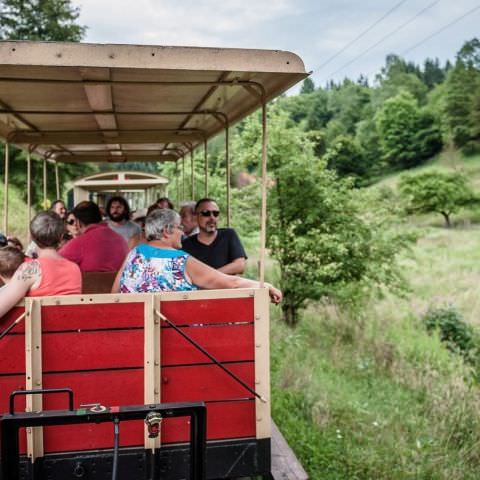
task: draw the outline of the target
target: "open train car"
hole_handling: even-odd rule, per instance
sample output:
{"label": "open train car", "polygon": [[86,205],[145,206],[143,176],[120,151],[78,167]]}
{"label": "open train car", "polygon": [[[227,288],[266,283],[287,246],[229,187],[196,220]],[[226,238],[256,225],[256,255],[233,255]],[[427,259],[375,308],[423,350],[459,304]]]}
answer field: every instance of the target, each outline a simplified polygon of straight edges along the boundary
{"label": "open train car", "polygon": [[[8,402],[11,391],[72,388],[75,412],[121,409],[126,406],[199,401],[205,402],[207,413],[206,477],[211,479],[266,475],[270,472],[269,306],[267,289],[257,289],[129,295],[91,294],[80,296],[28,298],[0,320],[0,333],[11,327],[0,340],[0,412],[17,411],[40,412],[66,408],[66,400],[60,394],[20,396],[13,408]],[[45,199],[47,170],[52,163],[57,174],[57,197],[61,195],[57,172],[63,162],[180,161],[185,176],[185,158],[190,155],[193,176],[193,150],[204,147],[205,168],[204,195],[208,195],[208,168],[207,141],[220,132],[225,131],[227,217],[230,224],[229,191],[230,179],[228,134],[230,126],[261,106],[263,115],[262,184],[262,214],[260,282],[264,277],[266,198],[266,103],[306,76],[302,61],[294,54],[277,51],[24,42],[0,42],[0,135],[5,139],[4,233],[9,227],[8,191],[9,143],[27,150],[27,199],[30,208],[31,156],[43,159]],[[19,434],[21,462],[18,478],[64,479],[69,478],[104,479],[112,476],[112,424],[85,424],[27,428]],[[121,422],[118,479],[188,478],[189,452],[189,424],[184,417],[163,420],[159,437],[151,438],[142,420]]]}

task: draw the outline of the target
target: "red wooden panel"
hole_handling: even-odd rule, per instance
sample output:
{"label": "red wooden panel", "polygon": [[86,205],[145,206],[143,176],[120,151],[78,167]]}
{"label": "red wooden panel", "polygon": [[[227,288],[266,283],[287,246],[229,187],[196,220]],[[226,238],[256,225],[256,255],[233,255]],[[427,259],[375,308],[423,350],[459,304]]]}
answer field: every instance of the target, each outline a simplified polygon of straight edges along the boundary
{"label": "red wooden panel", "polygon": [[[161,402],[176,402],[199,401],[242,399],[252,397],[251,393],[238,383],[219,367],[213,364],[207,365],[162,368],[161,373]],[[227,364],[226,367],[228,368],[248,385],[254,389],[254,366],[253,362],[239,364]]]}
{"label": "red wooden panel", "polygon": [[[170,320],[178,325],[206,324],[210,324],[242,322],[253,322],[254,318],[254,300],[252,296],[247,298],[239,298],[199,300],[165,301],[161,303],[161,312]],[[164,326],[168,324],[163,322]]]}
{"label": "red wooden panel", "polygon": [[112,303],[110,304],[60,305],[42,307],[42,327],[43,331],[54,331],[76,329],[88,330],[89,329],[100,329],[134,327],[144,327],[144,303]]}
{"label": "red wooden panel", "polygon": [[[212,355],[220,361],[254,360],[254,331],[253,324],[243,325],[238,325],[207,327],[188,327],[182,329],[185,333],[200,345]],[[161,365],[173,365],[199,363],[209,363],[210,361],[207,356],[202,353],[181,336],[178,332],[171,328],[163,328],[161,334]]]}
{"label": "red wooden panel", "polygon": [[[23,314],[25,310],[24,307],[14,307],[2,317],[0,317],[0,332],[2,331],[18,318],[19,316]],[[13,333],[19,333],[24,332],[24,320],[23,320],[10,331]]]}
{"label": "red wooden panel", "polygon": [[[10,393],[16,390],[25,390],[25,375],[16,375],[14,376],[0,376],[0,416],[9,411],[9,397]],[[15,412],[24,412],[26,406],[25,397],[21,396],[15,399]],[[21,429],[19,435],[20,439],[19,443],[20,453],[25,455],[26,451],[26,439],[25,430]]]}
{"label": "red wooden panel", "polygon": [[143,330],[114,331],[110,331],[55,333],[50,333],[42,335],[43,371],[48,372],[115,368],[144,367],[144,339]]}
{"label": "red wooden panel", "polygon": [[0,375],[7,373],[25,373],[25,340],[24,335],[6,335],[0,342]]}
{"label": "red wooden panel", "polygon": [[[213,440],[235,438],[256,437],[255,401],[250,401],[211,403],[207,403],[207,440]],[[190,435],[189,417],[181,417],[183,418],[168,419],[162,422],[162,443],[172,443],[189,441]]]}
{"label": "red wooden panel", "polygon": [[[84,450],[91,450],[105,448],[113,448],[113,424],[108,423],[104,424],[91,424],[48,427],[44,427],[44,447],[45,453],[62,452]],[[144,446],[144,424],[142,420],[132,421],[121,422],[120,427],[120,446],[125,447],[140,446]]]}
{"label": "red wooden panel", "polygon": [[[139,405],[144,404],[143,370],[118,371],[106,371],[79,373],[71,373],[49,374],[44,375],[44,388],[55,388],[68,387],[73,389],[76,409],[82,404],[100,403],[106,406]],[[113,427],[108,424],[105,425],[86,425],[67,428],[63,427],[50,427],[45,435],[45,452],[52,452],[105,448],[111,448],[113,444]],[[121,445],[128,446],[143,445],[143,422],[126,422],[121,431]],[[65,409],[67,405],[66,395],[60,394],[44,396],[44,410]]]}

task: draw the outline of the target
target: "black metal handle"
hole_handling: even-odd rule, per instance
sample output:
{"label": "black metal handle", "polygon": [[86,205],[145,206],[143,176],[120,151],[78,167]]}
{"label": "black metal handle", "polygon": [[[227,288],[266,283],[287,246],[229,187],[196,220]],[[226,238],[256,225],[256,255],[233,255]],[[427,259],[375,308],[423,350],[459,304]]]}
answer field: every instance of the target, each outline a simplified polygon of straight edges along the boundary
{"label": "black metal handle", "polygon": [[73,390],[69,388],[58,388],[54,389],[49,389],[27,390],[20,390],[14,391],[10,394],[9,401],[10,408],[9,409],[9,413],[14,416],[14,405],[15,397],[21,395],[23,396],[33,394],[42,394],[63,393],[67,393],[69,397],[69,410],[72,411],[74,410],[74,397]]}

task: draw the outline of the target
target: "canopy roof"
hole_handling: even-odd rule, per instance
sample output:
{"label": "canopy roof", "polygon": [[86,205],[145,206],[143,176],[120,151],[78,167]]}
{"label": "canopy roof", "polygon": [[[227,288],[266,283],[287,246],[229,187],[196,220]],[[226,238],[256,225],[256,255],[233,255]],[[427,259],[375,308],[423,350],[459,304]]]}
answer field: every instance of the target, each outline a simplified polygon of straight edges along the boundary
{"label": "canopy roof", "polygon": [[162,176],[145,172],[135,171],[108,171],[94,174],[77,180],[73,183],[73,187],[79,187],[89,191],[93,191],[97,192],[104,191],[113,191],[120,190],[124,191],[137,189],[144,190],[152,187],[156,187],[168,184],[168,179]]}
{"label": "canopy roof", "polygon": [[181,47],[115,45],[8,41],[0,43],[0,136],[9,142],[36,152],[58,162],[78,162],[175,161],[259,107],[263,103],[277,96],[307,76],[302,60],[293,53],[282,51]]}

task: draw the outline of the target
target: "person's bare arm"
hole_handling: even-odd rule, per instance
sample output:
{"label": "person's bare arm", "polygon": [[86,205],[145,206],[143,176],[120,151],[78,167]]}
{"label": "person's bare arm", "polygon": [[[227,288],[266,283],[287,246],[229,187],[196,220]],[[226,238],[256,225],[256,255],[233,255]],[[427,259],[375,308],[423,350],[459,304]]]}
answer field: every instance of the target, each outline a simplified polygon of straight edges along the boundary
{"label": "person's bare arm", "polygon": [[122,264],[122,265],[118,271],[112,286],[111,293],[119,293],[120,291],[120,279],[124,269],[127,261],[129,257],[129,255],[127,255],[127,256]]}
{"label": "person's bare arm", "polygon": [[218,271],[230,275],[242,274],[243,273],[245,269],[246,261],[244,257],[240,257],[238,258],[237,258],[231,262],[219,268]]}
{"label": "person's bare arm", "polygon": [[[206,289],[244,288],[257,288],[260,286],[259,282],[232,275],[228,275],[212,268],[191,256],[187,258],[186,271],[192,282],[199,287]],[[270,299],[274,303],[279,303],[282,299],[282,292],[266,282],[265,285],[269,290]]]}
{"label": "person's bare arm", "polygon": [[137,234],[132,236],[128,241],[128,246],[129,250],[130,250],[136,246],[141,242],[142,237],[141,233],[139,233]]}
{"label": "person's bare arm", "polygon": [[0,290],[0,317],[1,317],[20,301],[26,295],[29,290],[39,279],[41,273],[39,264],[36,260],[31,262],[23,263],[17,270],[12,278],[4,288]]}

